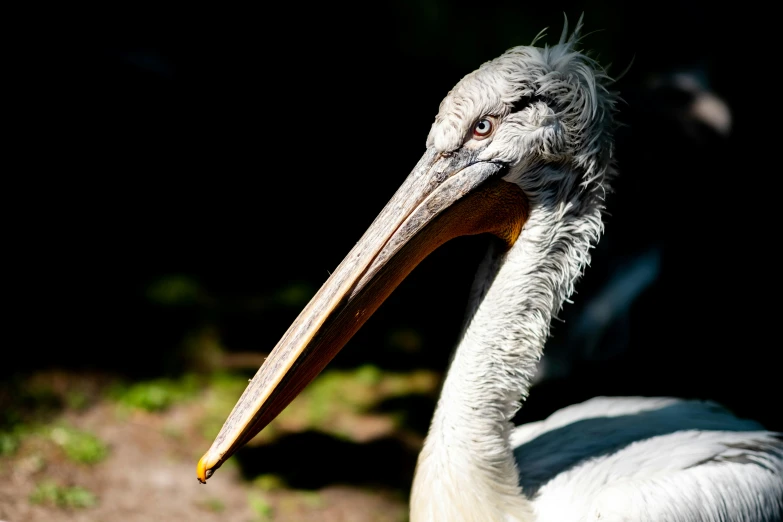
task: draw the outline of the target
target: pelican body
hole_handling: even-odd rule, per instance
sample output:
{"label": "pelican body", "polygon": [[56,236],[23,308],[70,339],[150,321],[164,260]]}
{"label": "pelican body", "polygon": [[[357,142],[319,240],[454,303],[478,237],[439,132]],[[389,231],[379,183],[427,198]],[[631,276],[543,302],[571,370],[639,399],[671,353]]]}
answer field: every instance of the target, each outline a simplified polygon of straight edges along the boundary
{"label": "pelican body", "polygon": [[472,289],[467,319],[448,371],[415,473],[410,502],[411,522],[732,521],[774,521],[783,519],[783,439],[754,422],[736,418],[717,404],[668,398],[600,397],[557,411],[547,419],[515,428],[511,421],[527,394],[549,332],[552,317],[570,296],[602,232],[603,201],[613,174],[614,94],[603,68],[576,49],[581,21],[575,33],[552,47],[516,47],[464,77],[441,103],[422,158],[371,226],[293,323],[247,387],[196,470],[202,483],[224,462],[270,422],[317,375],[420,260],[449,239],[468,234],[491,234],[496,237],[480,266]]}

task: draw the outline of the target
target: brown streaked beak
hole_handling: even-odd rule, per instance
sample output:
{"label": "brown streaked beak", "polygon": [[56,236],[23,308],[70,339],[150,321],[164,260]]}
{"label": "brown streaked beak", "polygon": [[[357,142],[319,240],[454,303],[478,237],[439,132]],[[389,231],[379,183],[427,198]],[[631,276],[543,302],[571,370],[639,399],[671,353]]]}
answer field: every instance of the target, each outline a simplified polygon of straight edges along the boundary
{"label": "brown streaked beak", "polygon": [[221,464],[272,421],[328,363],[417,264],[440,245],[457,236],[488,233],[498,236],[510,247],[516,240],[529,214],[529,202],[518,186],[500,179],[505,170],[503,164],[477,161],[477,151],[462,150],[446,156],[429,148],[412,172],[358,242],[285,333],[239,399],[209,450],[198,462],[197,478],[203,484]]}

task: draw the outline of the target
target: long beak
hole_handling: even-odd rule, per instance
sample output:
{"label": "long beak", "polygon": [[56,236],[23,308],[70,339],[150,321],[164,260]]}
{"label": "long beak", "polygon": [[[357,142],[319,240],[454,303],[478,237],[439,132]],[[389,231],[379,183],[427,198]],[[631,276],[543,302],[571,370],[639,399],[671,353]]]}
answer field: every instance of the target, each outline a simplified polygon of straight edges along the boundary
{"label": "long beak", "polygon": [[529,214],[528,201],[518,186],[500,179],[506,169],[502,164],[476,161],[476,152],[468,150],[446,155],[429,148],[412,172],[362,237],[289,328],[252,380],[233,409],[211,447],[197,465],[198,480],[204,483],[221,464],[272,421],[328,363],[417,264],[436,248],[454,237],[489,232],[499,237],[510,247],[516,240]]}

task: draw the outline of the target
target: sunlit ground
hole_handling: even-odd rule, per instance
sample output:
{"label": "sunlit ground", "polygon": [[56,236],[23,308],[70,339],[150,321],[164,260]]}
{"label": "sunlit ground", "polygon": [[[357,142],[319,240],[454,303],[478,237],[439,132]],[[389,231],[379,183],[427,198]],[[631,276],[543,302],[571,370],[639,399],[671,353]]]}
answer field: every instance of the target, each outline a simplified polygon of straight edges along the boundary
{"label": "sunlit ground", "polygon": [[226,463],[204,487],[195,478],[195,463],[210,444],[248,380],[245,374],[223,372],[128,383],[113,375],[43,372],[2,385],[3,427],[0,438],[0,519],[4,521],[208,520],[284,521],[288,520],[397,521],[407,520],[407,495],[415,457],[422,441],[421,434],[406,428],[404,397],[434,395],[439,376],[432,372],[388,373],[370,365],[351,370],[327,370],[246,449]]}

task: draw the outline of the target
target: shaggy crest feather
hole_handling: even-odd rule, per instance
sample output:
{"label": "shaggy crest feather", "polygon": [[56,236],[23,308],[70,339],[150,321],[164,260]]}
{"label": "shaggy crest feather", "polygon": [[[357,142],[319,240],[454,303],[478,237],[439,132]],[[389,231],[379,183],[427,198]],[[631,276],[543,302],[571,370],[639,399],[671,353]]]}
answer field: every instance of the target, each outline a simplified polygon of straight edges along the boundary
{"label": "shaggy crest feather", "polygon": [[[470,130],[478,118],[488,115],[498,116],[509,129],[492,140],[497,145],[486,150],[481,156],[506,161],[510,159],[503,151],[535,150],[547,161],[567,160],[582,177],[582,184],[587,188],[596,184],[604,191],[612,174],[612,134],[614,130],[613,114],[618,97],[609,88],[612,80],[599,64],[577,49],[583,24],[581,18],[570,38],[565,38],[567,22],[559,43],[552,47],[523,46],[512,48],[498,58],[485,63],[462,79],[441,102],[438,114],[428,137],[427,144],[445,152],[458,149],[470,138]],[[514,112],[514,106],[527,100],[531,103],[521,111]]]}

